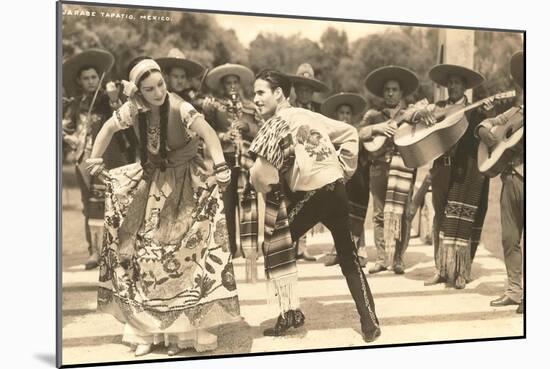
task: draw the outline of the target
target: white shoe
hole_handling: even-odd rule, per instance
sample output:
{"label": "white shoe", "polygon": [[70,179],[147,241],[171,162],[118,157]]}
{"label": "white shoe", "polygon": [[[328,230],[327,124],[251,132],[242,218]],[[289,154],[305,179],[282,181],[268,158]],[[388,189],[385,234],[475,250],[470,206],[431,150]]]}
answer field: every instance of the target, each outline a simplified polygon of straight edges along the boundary
{"label": "white shoe", "polygon": [[217,347],[217,336],[208,332],[203,329],[199,329],[201,330],[197,330],[197,334],[196,338],[195,349],[197,352],[201,352],[215,350]]}
{"label": "white shoe", "polygon": [[137,357],[145,355],[151,352],[152,350],[152,344],[138,344],[135,351],[135,356]]}

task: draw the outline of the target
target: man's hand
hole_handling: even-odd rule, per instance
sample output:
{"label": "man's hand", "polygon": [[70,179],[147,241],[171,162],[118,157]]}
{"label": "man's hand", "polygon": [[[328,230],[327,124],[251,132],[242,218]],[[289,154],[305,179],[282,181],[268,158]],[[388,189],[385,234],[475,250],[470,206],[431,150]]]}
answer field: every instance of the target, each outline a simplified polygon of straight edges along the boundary
{"label": "man's hand", "polygon": [[482,106],[485,111],[488,112],[494,109],[495,107],[495,103],[490,99],[488,99],[483,102]]}
{"label": "man's hand", "polygon": [[241,134],[239,131],[232,129],[232,130],[228,132],[229,133],[225,135],[229,137],[228,138],[227,141],[231,141],[233,142],[236,140],[241,139]]}
{"label": "man's hand", "polygon": [[478,131],[478,134],[482,142],[488,146],[490,149],[498,143],[497,139],[487,127],[480,127]]}
{"label": "man's hand", "polygon": [[362,142],[370,138],[371,132],[372,127],[366,126],[359,128],[358,132],[359,140]]}
{"label": "man's hand", "polygon": [[264,194],[269,193],[272,189],[272,185],[279,183],[279,175],[278,171],[275,167],[262,157],[258,157],[250,169],[250,181],[253,186],[257,192]]}
{"label": "man's hand", "polygon": [[72,135],[65,135],[63,138],[64,141],[70,146],[72,150],[76,150],[76,149],[78,145],[78,139],[76,136]]}
{"label": "man's hand", "polygon": [[270,192],[273,186],[269,184],[262,180],[262,179],[258,172],[259,172],[258,168],[256,166],[252,166],[250,170],[250,182],[256,191],[256,192],[260,193],[265,194]]}
{"label": "man's hand", "polygon": [[435,124],[436,124],[437,121],[435,115],[427,109],[421,109],[415,113],[415,119],[417,119],[427,126],[431,126]]}
{"label": "man's hand", "polygon": [[238,121],[233,124],[233,128],[235,128],[240,131],[243,132],[248,132],[249,130],[250,129],[248,124],[244,122],[240,121]]}
{"label": "man's hand", "polygon": [[395,133],[398,127],[397,126],[397,122],[393,121],[395,120],[391,120],[385,124],[383,128],[384,129],[383,134],[391,138]]}
{"label": "man's hand", "polygon": [[202,101],[201,107],[206,114],[210,113],[217,109],[219,105],[216,101],[212,96],[206,96]]}
{"label": "man's hand", "polygon": [[223,143],[230,142],[232,141],[231,132],[227,132],[229,133],[219,133],[218,135],[219,141]]}

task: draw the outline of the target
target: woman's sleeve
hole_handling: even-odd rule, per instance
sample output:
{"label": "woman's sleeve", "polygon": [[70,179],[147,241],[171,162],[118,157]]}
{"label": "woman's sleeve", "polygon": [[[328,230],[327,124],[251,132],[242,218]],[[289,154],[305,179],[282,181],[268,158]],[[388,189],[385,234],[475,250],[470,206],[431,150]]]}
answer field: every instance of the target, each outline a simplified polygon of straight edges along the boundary
{"label": "woman's sleeve", "polygon": [[192,124],[197,118],[202,117],[204,120],[204,115],[199,113],[195,108],[194,106],[187,102],[183,101],[180,105],[180,109],[179,107],[181,119],[186,128],[189,129]]}
{"label": "woman's sleeve", "polygon": [[137,120],[138,110],[137,105],[130,100],[128,100],[113,112],[113,117],[116,127],[120,130],[126,129],[134,125],[135,121]]}

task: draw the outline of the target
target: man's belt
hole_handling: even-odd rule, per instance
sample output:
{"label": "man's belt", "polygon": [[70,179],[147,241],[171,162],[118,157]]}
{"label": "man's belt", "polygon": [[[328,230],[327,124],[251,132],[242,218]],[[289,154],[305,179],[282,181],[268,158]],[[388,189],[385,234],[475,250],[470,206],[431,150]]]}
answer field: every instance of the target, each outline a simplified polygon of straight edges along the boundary
{"label": "man's belt", "polygon": [[501,176],[503,177],[510,176],[515,176],[519,177],[522,181],[524,180],[524,176],[520,173],[513,167],[509,166],[511,167],[509,167],[503,171]]}
{"label": "man's belt", "polygon": [[440,166],[445,166],[450,167],[452,164],[452,157],[447,155],[443,155],[435,160],[434,163]]}

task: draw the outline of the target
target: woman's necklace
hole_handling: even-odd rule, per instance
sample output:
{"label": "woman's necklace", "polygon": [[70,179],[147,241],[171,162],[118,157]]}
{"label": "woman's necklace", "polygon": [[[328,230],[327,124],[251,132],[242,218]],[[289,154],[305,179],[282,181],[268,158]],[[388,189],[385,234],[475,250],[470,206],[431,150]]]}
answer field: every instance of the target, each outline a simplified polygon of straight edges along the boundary
{"label": "woman's necklace", "polygon": [[147,125],[147,147],[148,151],[155,155],[159,153],[160,147],[160,117],[152,113],[148,116]]}

